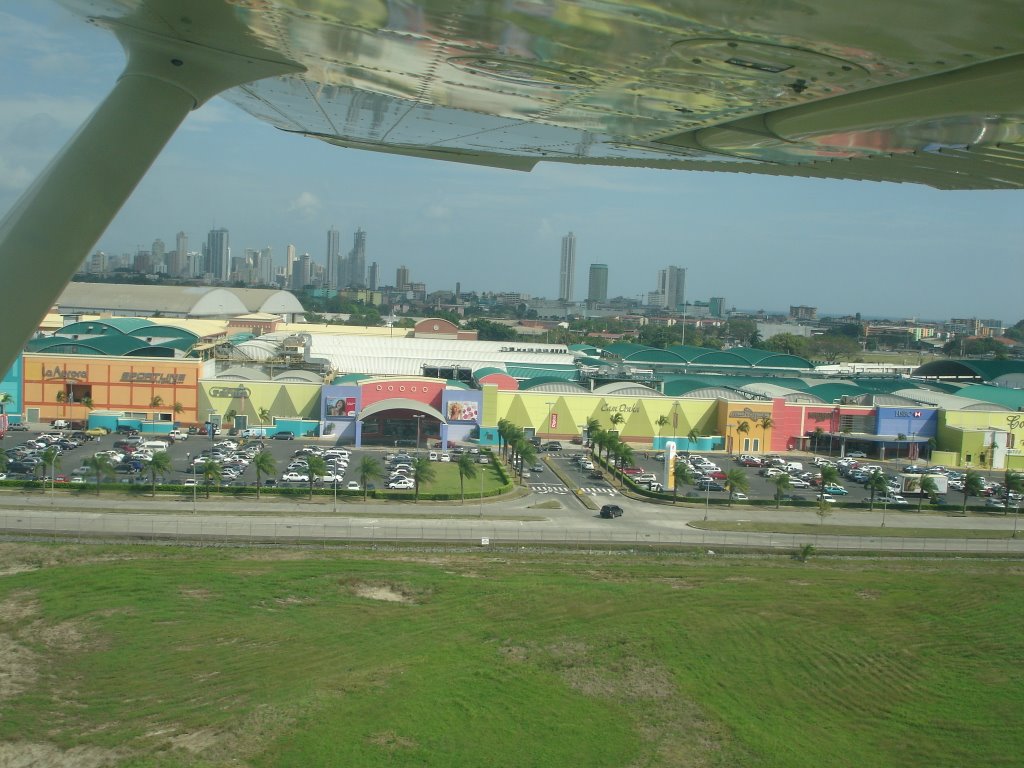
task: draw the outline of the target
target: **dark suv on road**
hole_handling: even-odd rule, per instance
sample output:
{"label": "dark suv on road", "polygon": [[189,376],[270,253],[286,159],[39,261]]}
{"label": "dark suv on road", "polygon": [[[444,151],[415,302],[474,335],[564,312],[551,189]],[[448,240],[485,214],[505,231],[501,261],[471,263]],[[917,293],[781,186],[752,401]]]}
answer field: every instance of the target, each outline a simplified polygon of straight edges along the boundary
{"label": "dark suv on road", "polygon": [[617,505],[603,505],[600,511],[600,517],[609,519],[622,516],[623,512],[622,508]]}

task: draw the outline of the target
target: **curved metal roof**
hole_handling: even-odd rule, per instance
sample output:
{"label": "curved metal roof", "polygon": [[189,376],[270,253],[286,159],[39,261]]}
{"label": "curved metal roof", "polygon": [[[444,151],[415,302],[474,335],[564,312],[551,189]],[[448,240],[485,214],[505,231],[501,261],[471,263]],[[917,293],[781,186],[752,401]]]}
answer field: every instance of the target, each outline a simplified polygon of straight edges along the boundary
{"label": "curved metal roof", "polygon": [[662,393],[649,387],[634,382],[620,381],[603,385],[594,389],[592,394],[625,396],[632,397],[665,397]]}
{"label": "curved metal roof", "polygon": [[295,370],[288,370],[275,375],[272,380],[276,382],[306,383],[319,384],[323,384],[323,377],[311,371],[297,369]]}
{"label": "curved metal roof", "polygon": [[993,381],[1000,377],[1010,375],[1024,375],[1024,361],[1012,360],[937,360],[926,363],[915,370],[911,375],[925,377],[964,377],[977,378],[983,381]]}

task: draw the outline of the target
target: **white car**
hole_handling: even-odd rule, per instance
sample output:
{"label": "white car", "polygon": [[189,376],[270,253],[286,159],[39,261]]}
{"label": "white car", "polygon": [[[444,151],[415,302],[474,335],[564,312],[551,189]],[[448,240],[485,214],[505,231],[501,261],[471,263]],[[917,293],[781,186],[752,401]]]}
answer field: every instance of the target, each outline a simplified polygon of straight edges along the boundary
{"label": "white car", "polygon": [[440,462],[451,462],[451,458],[450,454],[446,453],[441,453],[439,459]]}
{"label": "white car", "polygon": [[411,478],[402,478],[400,479],[395,479],[388,483],[388,489],[393,489],[410,490],[415,488],[415,481]]}
{"label": "white car", "polygon": [[829,494],[820,494],[816,496],[816,501],[822,501],[826,503],[835,503],[836,499]]}
{"label": "white car", "polygon": [[750,500],[746,493],[740,492],[734,492],[732,495],[732,499],[738,501],[743,501]]}
{"label": "white car", "polygon": [[349,481],[346,486],[346,490],[353,491],[358,491],[362,490],[360,483],[356,481]]}
{"label": "white car", "polygon": [[300,474],[299,472],[291,471],[283,474],[281,478],[281,482],[309,482],[309,478],[308,474]]}
{"label": "white car", "polygon": [[490,463],[490,461],[488,457],[484,455],[480,455],[477,461],[478,464],[485,465]]}

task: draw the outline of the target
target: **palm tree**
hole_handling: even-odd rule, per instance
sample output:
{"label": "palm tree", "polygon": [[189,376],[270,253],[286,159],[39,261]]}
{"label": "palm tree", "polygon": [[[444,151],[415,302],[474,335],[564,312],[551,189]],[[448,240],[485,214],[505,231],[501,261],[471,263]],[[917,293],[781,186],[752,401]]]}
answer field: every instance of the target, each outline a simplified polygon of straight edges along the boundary
{"label": "palm tree", "polygon": [[962,511],[965,515],[968,497],[973,495],[975,496],[980,495],[981,491],[984,486],[982,476],[977,472],[972,470],[968,470],[963,479],[963,500]]}
{"label": "palm tree", "polygon": [[506,419],[499,419],[498,424],[499,452],[503,458],[506,456],[506,451],[509,441],[509,437],[514,426],[511,422]]}
{"label": "palm tree", "polygon": [[837,467],[825,465],[821,467],[820,471],[821,483],[821,490],[823,494],[826,487],[838,484],[839,478],[839,473]]}
{"label": "palm tree", "polygon": [[825,433],[823,429],[819,426],[814,429],[813,436],[813,451],[816,452],[820,447],[820,442]]}
{"label": "palm tree", "polygon": [[260,498],[261,481],[263,476],[276,474],[276,463],[272,453],[268,450],[262,450],[254,456],[253,463],[256,473],[256,481],[257,499]]}
{"label": "palm tree", "polygon": [[595,417],[589,417],[585,423],[585,429],[589,440],[592,440],[594,433],[601,429],[599,420]]}
{"label": "palm tree", "polygon": [[785,473],[781,473],[771,478],[771,482],[776,487],[775,497],[777,502],[776,506],[777,510],[781,505],[781,501],[785,493],[785,491],[791,488],[791,479],[789,474]]}
{"label": "palm tree", "polygon": [[888,485],[884,475],[880,472],[872,472],[865,484],[865,488],[870,491],[869,510],[873,510],[876,494],[880,492],[886,492],[888,489]]}
{"label": "palm tree", "polygon": [[596,426],[592,429],[588,429],[588,439],[590,443],[590,448],[592,455],[598,455],[601,447],[602,441],[608,433],[600,426]]}
{"label": "palm tree", "polygon": [[94,409],[94,402],[91,396],[85,395],[80,398],[79,403],[85,407],[90,411]]}
{"label": "palm tree", "polygon": [[418,498],[421,484],[427,484],[431,482],[435,479],[436,475],[435,469],[429,459],[424,457],[418,457],[413,461],[415,501],[418,502]]}
{"label": "palm tree", "polygon": [[222,469],[218,461],[211,459],[207,459],[202,466],[202,475],[204,480],[205,492],[205,496],[208,500],[210,493],[210,484],[215,481],[220,485]]}
{"label": "palm tree", "polygon": [[365,454],[360,457],[360,460],[357,466],[357,470],[362,486],[364,503],[367,499],[369,481],[382,479],[384,476],[384,470],[379,459],[369,454]]}
{"label": "palm tree", "polygon": [[261,427],[266,425],[271,419],[271,413],[269,409],[265,408],[260,408],[257,413],[260,423]]}
{"label": "palm tree", "polygon": [[[747,435],[750,431],[750,424],[746,420],[742,420],[736,427],[737,436],[737,440],[739,443],[739,434]],[[731,453],[735,453],[737,451],[730,450]]]}
{"label": "palm tree", "polygon": [[113,474],[113,468],[108,455],[102,455],[90,457],[84,460],[83,465],[93,473],[96,479],[96,492],[99,496],[101,483],[103,479]]}
{"label": "palm tree", "polygon": [[0,414],[5,413],[7,404],[13,402],[14,398],[9,392],[0,393]]}
{"label": "palm tree", "polygon": [[736,468],[726,471],[725,485],[728,492],[728,505],[730,506],[735,492],[746,492],[749,488],[749,482],[746,474],[742,469]]}
{"label": "palm tree", "polygon": [[464,483],[467,478],[471,479],[475,477],[477,472],[476,467],[471,455],[465,453],[460,455],[457,463],[457,467],[460,479],[460,488],[463,506],[465,503],[465,498]]}
{"label": "palm tree", "polygon": [[622,432],[618,428],[625,422],[625,418],[620,412],[616,412],[611,415],[609,420],[612,426],[615,427],[617,432]]}
{"label": "palm tree", "polygon": [[[66,390],[63,389],[58,391],[55,396],[55,401],[59,404],[64,404],[68,402],[68,394]],[[66,408],[62,408],[62,415],[66,415]]]}
{"label": "palm tree", "polygon": [[658,428],[659,432],[659,437],[663,437],[663,433],[664,427],[668,425],[670,421],[669,416],[662,414],[664,415],[659,416],[655,423]]}
{"label": "palm tree", "polygon": [[601,431],[598,436],[597,441],[597,445],[599,452],[603,451],[606,463],[615,451],[616,447],[621,442],[617,434],[610,431]]}
{"label": "palm tree", "polygon": [[687,454],[692,449],[694,444],[702,437],[702,433],[700,429],[695,427],[688,432],[687,437],[688,442],[687,449]]}
{"label": "palm tree", "polygon": [[321,456],[311,455],[307,459],[307,471],[309,486],[309,499],[312,499],[313,493],[314,483],[323,478],[327,472],[327,466],[326,462]]}
{"label": "palm tree", "polygon": [[164,403],[163,398],[159,395],[154,395],[151,399],[150,403],[150,407],[155,409],[162,407]]}
{"label": "palm tree", "polygon": [[693,483],[694,475],[691,467],[689,463],[685,461],[676,462],[672,472],[674,481],[673,486],[673,506],[676,502],[679,485]]}
{"label": "palm tree", "polygon": [[614,447],[613,451],[619,467],[619,473],[621,482],[624,487],[625,477],[621,470],[625,467],[632,465],[634,457],[634,453],[632,447],[625,442],[617,441]]}
{"label": "palm tree", "polygon": [[766,439],[767,431],[774,426],[774,420],[769,416],[763,416],[758,423],[762,430],[761,450],[763,454],[767,452],[766,445]]}
{"label": "palm tree", "polygon": [[234,427],[234,421],[237,415],[237,411],[234,409],[229,409],[223,414],[222,423],[225,429],[230,429]]}
{"label": "palm tree", "polygon": [[912,479],[908,489],[912,491],[916,488],[920,490],[920,494],[917,512],[921,512],[925,496],[928,496],[931,502],[934,503],[938,492],[938,485],[932,476],[924,475],[917,478]]}
{"label": "palm tree", "polygon": [[53,491],[55,483],[55,473],[56,467],[60,465],[60,450],[56,447],[52,445],[43,450],[42,457],[42,466],[45,468],[49,464],[51,479],[51,495]]}
{"label": "palm tree", "polygon": [[171,470],[172,466],[170,456],[167,451],[157,451],[145,464],[145,469],[149,471],[151,476],[152,492],[152,496],[155,497],[156,483],[156,478],[157,474],[163,476]]}

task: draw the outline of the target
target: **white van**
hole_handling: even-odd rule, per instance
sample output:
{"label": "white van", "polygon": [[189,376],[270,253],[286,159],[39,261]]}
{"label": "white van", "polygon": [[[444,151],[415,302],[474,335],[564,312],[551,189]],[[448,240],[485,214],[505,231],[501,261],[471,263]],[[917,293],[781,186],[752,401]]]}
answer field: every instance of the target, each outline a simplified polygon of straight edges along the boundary
{"label": "white van", "polygon": [[148,440],[139,444],[139,448],[143,450],[154,451],[167,451],[169,446],[167,442],[162,440]]}
{"label": "white van", "polygon": [[787,462],[785,467],[788,472],[803,472],[803,464],[800,462],[790,461]]}

